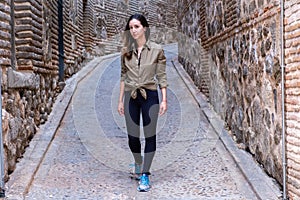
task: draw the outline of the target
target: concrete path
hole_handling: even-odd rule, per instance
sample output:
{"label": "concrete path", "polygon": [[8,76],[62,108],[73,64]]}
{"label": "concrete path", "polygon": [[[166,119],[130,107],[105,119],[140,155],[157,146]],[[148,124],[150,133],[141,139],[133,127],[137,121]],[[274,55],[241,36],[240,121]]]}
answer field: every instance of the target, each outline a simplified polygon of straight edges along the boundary
{"label": "concrete path", "polygon": [[251,200],[260,199],[279,199],[280,192],[277,186],[258,166],[247,153],[237,148],[224,128],[223,123],[213,111],[203,95],[199,92],[182,68],[176,60],[177,48],[176,43],[165,47],[167,59],[167,71],[169,86],[168,91],[168,113],[159,119],[157,142],[157,152],[154,159],[151,178],[152,188],[148,193],[137,193],[137,181],[129,179],[129,171],[133,160],[128,147],[124,118],[117,114],[117,103],[119,90],[120,62],[118,54],[97,58],[88,63],[77,75],[68,80],[66,87],[59,96],[47,123],[40,128],[7,184],[6,199],[16,199],[40,200],[54,199],[61,200],[68,199],[72,200],[89,199],[93,200],[126,199],[197,199],[202,200],[217,199]]}

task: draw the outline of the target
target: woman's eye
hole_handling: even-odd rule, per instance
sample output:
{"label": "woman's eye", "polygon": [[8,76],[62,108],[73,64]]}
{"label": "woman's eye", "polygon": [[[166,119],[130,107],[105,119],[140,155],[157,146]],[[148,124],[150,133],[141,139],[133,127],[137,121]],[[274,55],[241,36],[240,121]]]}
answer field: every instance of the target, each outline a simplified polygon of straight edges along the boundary
{"label": "woman's eye", "polygon": [[131,31],[131,29],[137,29],[141,27],[138,25],[134,25],[129,27]]}

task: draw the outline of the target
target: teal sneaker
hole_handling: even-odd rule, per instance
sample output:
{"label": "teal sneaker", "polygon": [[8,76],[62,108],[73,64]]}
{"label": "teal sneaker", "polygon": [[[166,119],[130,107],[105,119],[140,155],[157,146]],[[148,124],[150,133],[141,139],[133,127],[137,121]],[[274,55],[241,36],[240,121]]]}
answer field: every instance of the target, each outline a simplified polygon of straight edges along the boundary
{"label": "teal sneaker", "polygon": [[130,176],[131,178],[136,180],[140,180],[140,178],[142,171],[142,164],[138,164],[136,163],[131,165],[133,168],[132,172],[130,172]]}
{"label": "teal sneaker", "polygon": [[146,174],[142,174],[142,176],[140,178],[139,185],[137,189],[139,192],[147,192],[149,191],[151,186],[150,185],[149,176]]}

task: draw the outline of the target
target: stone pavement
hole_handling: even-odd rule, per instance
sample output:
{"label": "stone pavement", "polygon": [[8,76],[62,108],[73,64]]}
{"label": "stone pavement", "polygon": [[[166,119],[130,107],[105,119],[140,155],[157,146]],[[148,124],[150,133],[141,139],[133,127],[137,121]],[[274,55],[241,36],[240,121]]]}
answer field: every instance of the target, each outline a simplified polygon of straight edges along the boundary
{"label": "stone pavement", "polygon": [[59,200],[70,199],[74,200],[87,199],[91,200],[130,199],[167,199],[231,200],[280,199],[280,191],[275,182],[265,174],[245,151],[238,149],[224,128],[223,123],[214,112],[203,95],[199,92],[176,59],[177,44],[165,45],[165,50],[167,58],[167,71],[169,86],[168,91],[168,113],[159,119],[157,141],[157,152],[154,159],[151,178],[152,188],[149,193],[140,193],[136,191],[137,181],[129,179],[129,170],[133,161],[127,143],[124,118],[117,114],[117,104],[119,88],[120,64],[119,53],[94,59],[90,62],[77,74],[68,80],[65,88],[59,96],[47,123],[41,126],[39,131],[33,139],[6,185],[6,198],[15,200],[24,199],[32,200],[51,199]]}

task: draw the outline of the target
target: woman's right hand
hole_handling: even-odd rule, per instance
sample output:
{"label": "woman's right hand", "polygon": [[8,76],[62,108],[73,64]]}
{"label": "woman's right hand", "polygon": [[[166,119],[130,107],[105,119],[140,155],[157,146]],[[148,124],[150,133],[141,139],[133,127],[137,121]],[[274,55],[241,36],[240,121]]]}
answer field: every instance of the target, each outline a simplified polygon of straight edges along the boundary
{"label": "woman's right hand", "polygon": [[118,112],[122,117],[124,114],[124,103],[123,102],[119,102],[118,105]]}

